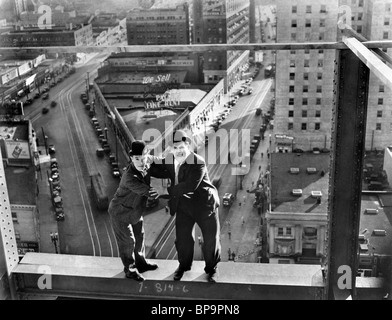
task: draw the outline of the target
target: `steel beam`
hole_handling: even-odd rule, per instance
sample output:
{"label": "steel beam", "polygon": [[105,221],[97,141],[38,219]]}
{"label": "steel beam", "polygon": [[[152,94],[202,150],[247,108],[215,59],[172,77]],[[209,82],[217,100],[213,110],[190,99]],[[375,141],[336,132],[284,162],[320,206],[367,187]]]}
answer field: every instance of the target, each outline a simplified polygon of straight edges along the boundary
{"label": "steel beam", "polygon": [[344,37],[343,41],[352,52],[381,80],[388,86],[392,89],[392,69],[382,62],[375,54],[365,47],[363,43],[352,37],[348,38]]}
{"label": "steel beam", "polygon": [[205,263],[201,261],[194,261],[191,271],[186,272],[180,281],[173,281],[173,273],[178,265],[178,261],[168,260],[153,260],[160,266],[157,270],[144,273],[146,280],[141,283],[125,278],[120,258],[66,255],[35,253],[27,253],[13,273],[17,274],[18,292],[23,296],[27,294],[69,297],[108,299],[177,299],[208,300],[215,299],[256,300],[319,300],[323,298],[324,284],[320,265],[287,265],[232,262],[220,262],[219,267],[219,281],[214,284],[208,282],[204,269]]}
{"label": "steel beam", "polygon": [[[17,47],[0,47],[0,54],[11,53],[16,51],[20,53],[34,51],[38,51],[42,53],[72,53],[83,52],[87,53],[106,52],[121,53],[119,52],[142,53],[187,52],[200,52],[237,50],[241,51],[250,50],[300,50],[307,49],[311,50],[326,49],[347,49],[347,45],[342,42],[306,42],[304,43],[271,43],[249,44],[209,44],[187,45],[158,45],[130,46],[126,45],[108,46],[68,46],[46,47],[29,47],[25,46]],[[392,40],[384,40],[382,41],[367,41],[362,44],[368,48],[392,48]]]}
{"label": "steel beam", "polygon": [[[327,254],[329,260],[327,274],[327,290],[328,299],[347,299],[356,297],[355,286],[355,279],[357,267],[358,251],[358,239],[360,218],[361,188],[365,142],[369,74],[369,70],[363,62],[350,50],[339,50],[335,62],[335,98],[333,111],[334,119],[332,137],[333,146],[331,154],[332,158],[329,188],[329,213],[330,217],[328,237]],[[346,276],[349,281],[344,281]]]}

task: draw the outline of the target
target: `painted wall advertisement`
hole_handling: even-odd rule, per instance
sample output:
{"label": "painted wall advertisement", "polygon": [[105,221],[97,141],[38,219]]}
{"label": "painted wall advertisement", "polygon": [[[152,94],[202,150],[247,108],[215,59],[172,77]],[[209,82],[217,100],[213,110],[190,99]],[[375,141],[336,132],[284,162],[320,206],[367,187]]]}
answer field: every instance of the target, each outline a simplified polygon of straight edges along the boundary
{"label": "painted wall advertisement", "polygon": [[206,3],[203,4],[203,16],[209,16],[224,15],[225,13],[225,8],[224,1],[222,0],[211,0]]}
{"label": "painted wall advertisement", "polygon": [[8,157],[9,160],[24,159],[30,159],[30,155],[28,142],[18,141],[12,141],[6,140],[5,143],[6,148]]}

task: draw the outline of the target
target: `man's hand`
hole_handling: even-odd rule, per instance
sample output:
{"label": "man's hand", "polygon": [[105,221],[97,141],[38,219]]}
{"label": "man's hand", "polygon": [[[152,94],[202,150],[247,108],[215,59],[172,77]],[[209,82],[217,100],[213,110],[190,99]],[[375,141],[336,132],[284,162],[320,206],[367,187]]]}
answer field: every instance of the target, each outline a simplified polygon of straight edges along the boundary
{"label": "man's hand", "polygon": [[159,197],[159,194],[155,188],[151,187],[150,188],[149,193],[149,197],[152,198],[156,199],[157,198]]}

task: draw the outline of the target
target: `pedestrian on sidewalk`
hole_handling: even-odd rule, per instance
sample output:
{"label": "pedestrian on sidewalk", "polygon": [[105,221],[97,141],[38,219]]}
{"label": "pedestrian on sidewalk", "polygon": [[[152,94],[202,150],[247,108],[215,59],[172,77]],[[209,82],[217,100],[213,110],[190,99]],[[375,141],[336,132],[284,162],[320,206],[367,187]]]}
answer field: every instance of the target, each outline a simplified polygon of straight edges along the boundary
{"label": "pedestrian on sidewalk", "polygon": [[261,152],[261,156],[263,159],[263,152]]}
{"label": "pedestrian on sidewalk", "polygon": [[232,252],[231,254],[231,248],[229,248],[228,251],[228,260],[231,260],[231,256]]}
{"label": "pedestrian on sidewalk", "polygon": [[228,231],[229,240],[231,240],[231,230]]}
{"label": "pedestrian on sidewalk", "polygon": [[261,169],[261,164],[259,167],[259,172]]}
{"label": "pedestrian on sidewalk", "polygon": [[232,259],[235,263],[235,259],[236,255],[233,251],[231,255],[232,257]]}
{"label": "pedestrian on sidewalk", "polygon": [[244,205],[246,202],[246,194],[245,196],[244,194],[243,199]]}
{"label": "pedestrian on sidewalk", "polygon": [[246,224],[245,223],[245,220],[243,215],[241,219],[242,219],[242,225]]}

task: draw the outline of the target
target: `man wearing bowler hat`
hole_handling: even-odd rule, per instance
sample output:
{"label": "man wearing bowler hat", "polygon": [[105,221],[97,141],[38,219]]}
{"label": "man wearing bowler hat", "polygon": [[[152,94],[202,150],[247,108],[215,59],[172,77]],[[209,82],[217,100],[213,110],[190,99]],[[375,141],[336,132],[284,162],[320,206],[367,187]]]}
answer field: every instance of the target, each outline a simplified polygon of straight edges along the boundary
{"label": "man wearing bowler hat", "polygon": [[[145,258],[144,230],[143,223],[143,216],[146,206],[148,196],[157,196],[157,192],[150,186],[150,164],[151,156],[148,155],[148,150],[144,141],[133,141],[129,155],[131,160],[124,174],[121,179],[119,186],[113,198],[110,203],[108,210],[115,235],[119,249],[120,257],[123,263],[126,277],[138,281],[143,281],[144,277],[140,274],[146,271],[154,270],[159,267],[155,264],[148,263]],[[161,178],[157,174],[156,177]]]}
{"label": "man wearing bowler hat", "polygon": [[179,130],[174,133],[173,140],[171,147],[171,153],[165,157],[164,164],[166,171],[171,182],[168,192],[170,196],[169,205],[171,215],[176,214],[176,238],[175,243],[178,254],[179,267],[174,273],[174,280],[179,281],[185,272],[191,269],[193,260],[195,235],[194,234],[195,222],[199,225],[203,236],[202,250],[205,263],[205,272],[207,273],[209,282],[216,282],[217,278],[217,265],[220,260],[220,232],[218,211],[219,203],[219,196],[217,190],[211,182],[208,173],[206,164],[203,158],[190,150],[191,146],[191,140],[184,130]]}

